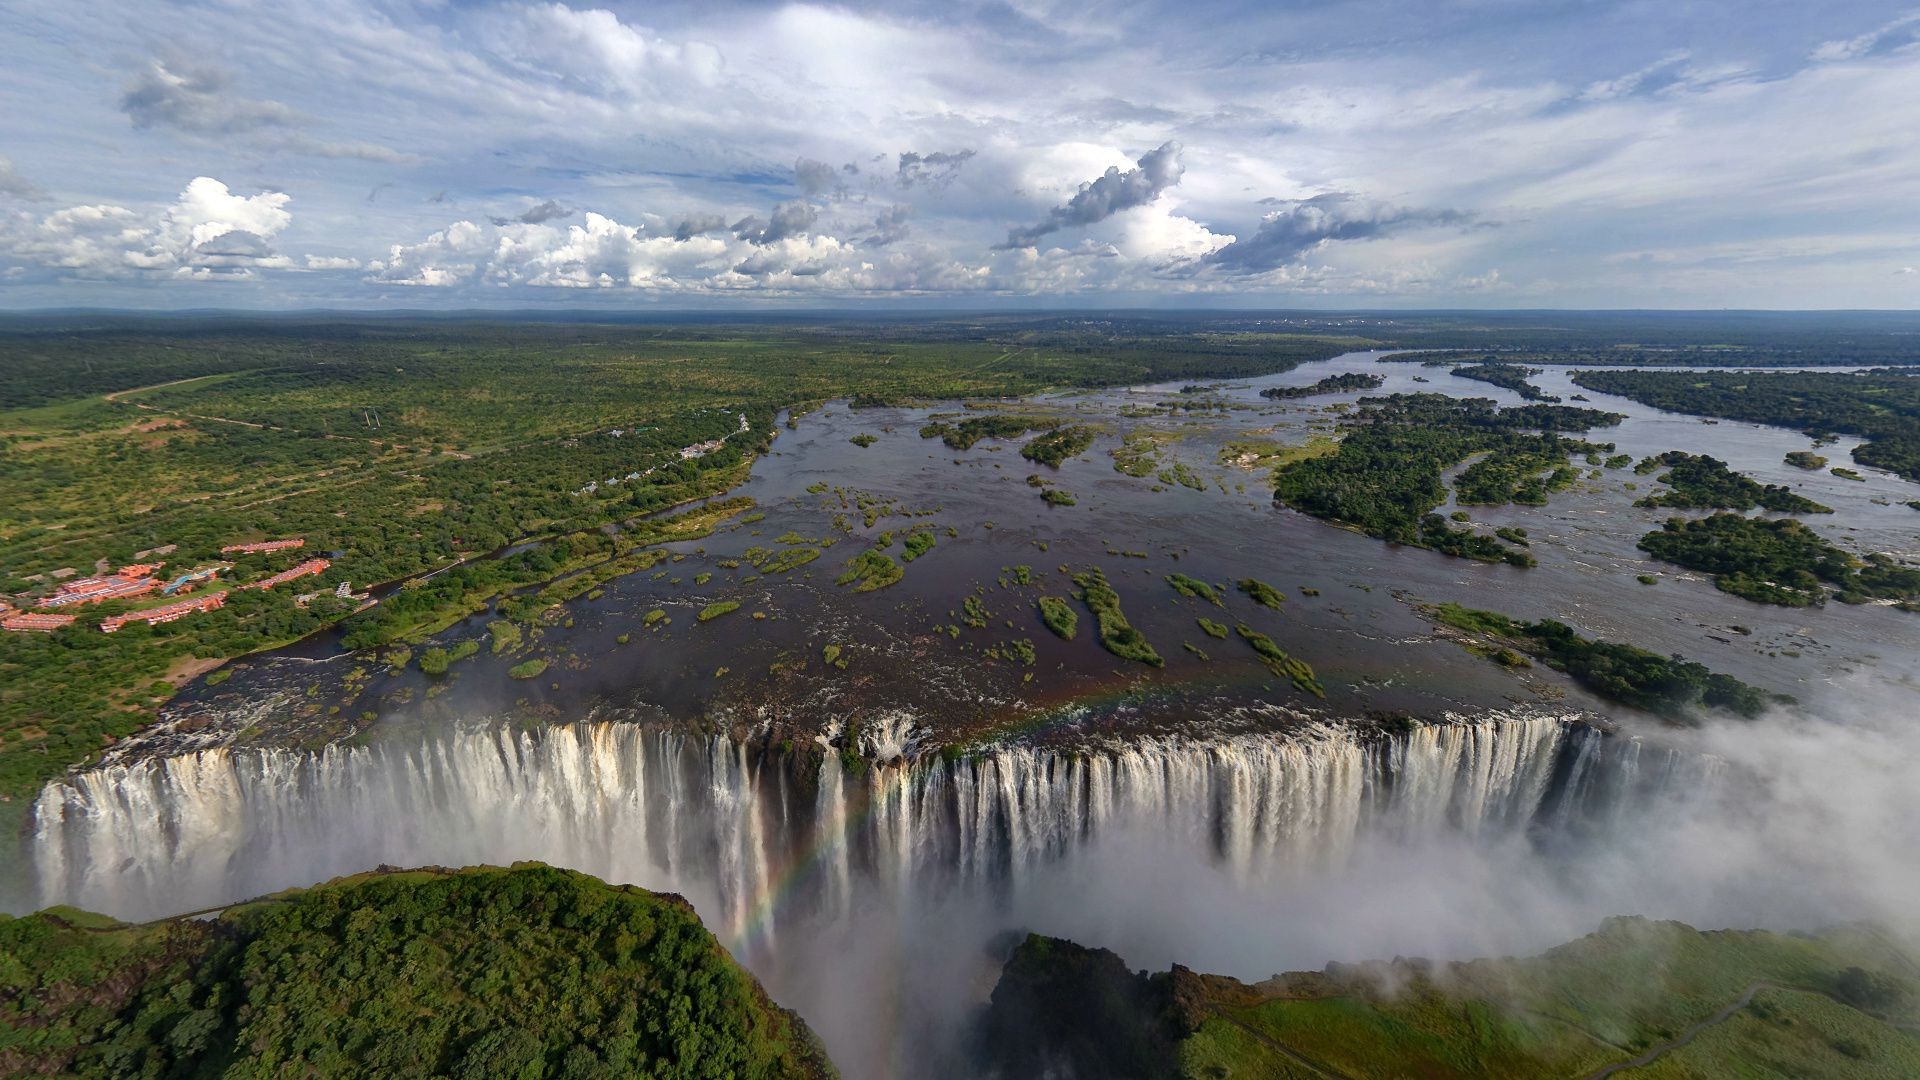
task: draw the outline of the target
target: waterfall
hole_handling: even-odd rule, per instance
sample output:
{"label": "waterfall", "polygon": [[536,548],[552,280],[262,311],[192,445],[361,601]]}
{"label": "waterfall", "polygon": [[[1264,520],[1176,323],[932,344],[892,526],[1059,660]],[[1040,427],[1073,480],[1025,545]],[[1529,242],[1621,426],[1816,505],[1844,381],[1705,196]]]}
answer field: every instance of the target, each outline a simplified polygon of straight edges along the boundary
{"label": "waterfall", "polygon": [[1660,752],[1565,719],[1502,719],[1424,726],[1390,737],[1332,725],[1206,740],[1159,736],[1076,751],[1007,744],[954,760],[900,754],[907,741],[897,730],[884,733],[893,758],[849,772],[833,752],[796,760],[723,736],[694,736],[619,722],[586,722],[529,730],[471,723],[418,737],[311,751],[225,747],[81,771],[45,787],[36,804],[32,849],[41,899],[138,919],[205,907],[383,865],[456,865],[538,859],[624,882],[688,893],[719,929],[748,945],[770,945],[778,923],[792,911],[845,911],[869,887],[898,898],[956,888],[1009,886],[1037,867],[1127,827],[1148,826],[1191,840],[1235,872],[1262,873],[1336,865],[1370,829],[1413,840],[1448,829],[1476,837],[1567,830],[1610,813],[1649,777],[1675,782],[1644,759]]}

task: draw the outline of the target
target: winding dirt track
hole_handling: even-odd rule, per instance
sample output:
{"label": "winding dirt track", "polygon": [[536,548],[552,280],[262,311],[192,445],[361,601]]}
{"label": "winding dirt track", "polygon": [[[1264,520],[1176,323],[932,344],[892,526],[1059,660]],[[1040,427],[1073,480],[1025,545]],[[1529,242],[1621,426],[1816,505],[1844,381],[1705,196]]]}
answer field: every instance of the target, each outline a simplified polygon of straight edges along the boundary
{"label": "winding dirt track", "polygon": [[1646,1066],[1665,1054],[1685,1046],[1704,1031],[1725,1021],[1750,1004],[1755,995],[1762,989],[1791,989],[1780,984],[1764,981],[1751,983],[1736,1000],[1723,1007],[1707,1018],[1692,1025],[1672,1040],[1653,1047],[1633,1059],[1604,1067],[1588,1075],[1584,1080],[1601,1080],[1623,1070]]}

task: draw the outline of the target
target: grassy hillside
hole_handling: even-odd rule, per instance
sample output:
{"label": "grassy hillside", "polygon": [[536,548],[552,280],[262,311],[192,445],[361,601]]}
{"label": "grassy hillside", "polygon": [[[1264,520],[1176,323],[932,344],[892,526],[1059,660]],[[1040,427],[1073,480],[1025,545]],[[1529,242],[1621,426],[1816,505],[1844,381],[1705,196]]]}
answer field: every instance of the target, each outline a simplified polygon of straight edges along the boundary
{"label": "grassy hillside", "polygon": [[1610,919],[1598,932],[1534,957],[1436,965],[1408,960],[1285,974],[1254,985],[1176,967],[1165,974],[1132,973],[1115,954],[1034,935],[1015,951],[994,994],[983,1045],[1005,1076],[1022,1078],[1065,1067],[1087,1075],[1150,1077],[1631,1077],[1907,1077],[1920,1073],[1920,998],[1914,965],[1879,935],[1857,927],[1809,937],[1757,931],[1702,932],[1677,923]]}
{"label": "grassy hillside", "polygon": [[509,869],[427,870],[362,875],[229,908],[216,918],[129,925],[63,908],[0,922],[0,1075],[96,1077],[358,1075],[484,1077],[825,1077],[835,1075],[804,1021],[780,1008],[729,958],[684,901],[533,863]]}

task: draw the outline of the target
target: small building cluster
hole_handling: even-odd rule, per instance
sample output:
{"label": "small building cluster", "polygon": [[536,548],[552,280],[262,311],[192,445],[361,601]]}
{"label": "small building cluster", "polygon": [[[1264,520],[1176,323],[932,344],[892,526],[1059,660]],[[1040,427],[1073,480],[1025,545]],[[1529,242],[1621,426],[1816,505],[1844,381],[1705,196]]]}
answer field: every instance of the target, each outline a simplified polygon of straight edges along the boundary
{"label": "small building cluster", "polygon": [[[195,613],[223,608],[228,591],[224,589],[182,599],[204,586],[219,584],[221,575],[233,568],[227,562],[198,566],[164,582],[157,574],[164,562],[135,562],[108,574],[72,579],[73,569],[56,570],[48,575],[58,583],[53,594],[33,602],[39,611],[18,611],[12,602],[0,597],[0,631],[51,633],[76,622],[76,615],[51,610],[112,600],[128,600],[158,591],[173,601],[159,606],[110,616],[99,623],[102,632],[113,633],[134,621],[157,625]],[[331,564],[328,558],[315,558],[240,588],[266,590],[296,579],[325,572]],[[222,554],[270,553],[302,548],[306,541],[299,537],[223,546]],[[137,558],[173,552],[177,546],[170,544],[141,553]],[[346,596],[349,587],[343,584],[339,592]],[[109,564],[97,564],[101,572]]]}
{"label": "small building cluster", "polygon": [[160,588],[161,584],[153,575],[163,564],[133,563],[108,576],[80,578],[62,582],[54,594],[39,601],[37,606],[44,609],[130,598],[140,596]]}
{"label": "small building cluster", "polygon": [[302,548],[306,540],[301,537],[223,546],[220,550],[220,554],[242,554],[265,553]]}
{"label": "small building cluster", "polygon": [[192,613],[214,610],[224,605],[226,589],[140,611],[111,616],[101,622],[100,629],[106,633],[113,633],[132,622],[145,622],[152,626],[174,621]]}
{"label": "small building cluster", "polygon": [[293,567],[264,579],[242,586],[243,589],[271,589],[278,585],[306,576],[323,573],[330,567],[330,560],[323,558],[315,558],[303,562]]}

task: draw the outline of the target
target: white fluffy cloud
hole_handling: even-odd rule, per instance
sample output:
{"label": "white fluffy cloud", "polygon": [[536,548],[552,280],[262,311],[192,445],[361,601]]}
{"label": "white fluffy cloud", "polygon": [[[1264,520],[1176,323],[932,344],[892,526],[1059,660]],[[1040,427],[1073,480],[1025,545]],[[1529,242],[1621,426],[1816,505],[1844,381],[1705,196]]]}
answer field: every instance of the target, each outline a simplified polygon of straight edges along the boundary
{"label": "white fluffy cloud", "polygon": [[259,270],[291,267],[294,261],[275,252],[270,242],[291,224],[290,195],[267,190],[250,196],[234,194],[223,182],[204,176],[191,181],[172,204],[156,212],[142,212],[116,205],[93,204],[67,207],[37,218],[19,214],[0,235],[0,249],[10,261],[76,278],[175,277],[246,277]]}

